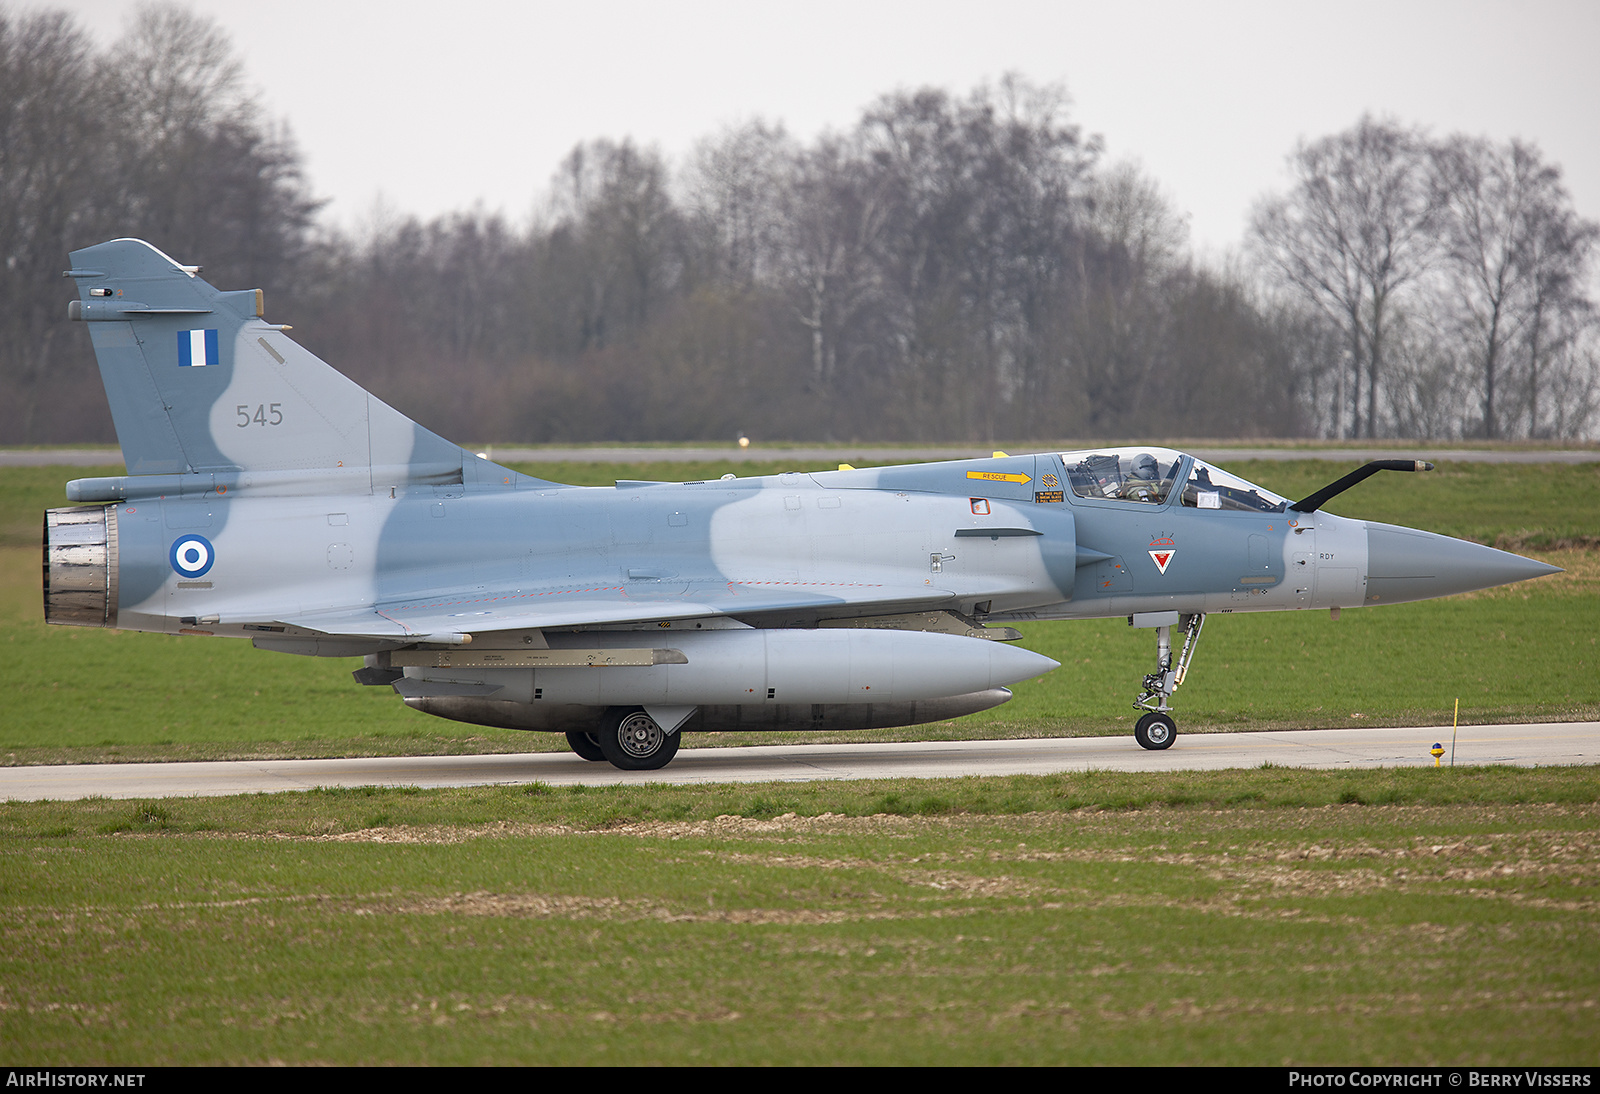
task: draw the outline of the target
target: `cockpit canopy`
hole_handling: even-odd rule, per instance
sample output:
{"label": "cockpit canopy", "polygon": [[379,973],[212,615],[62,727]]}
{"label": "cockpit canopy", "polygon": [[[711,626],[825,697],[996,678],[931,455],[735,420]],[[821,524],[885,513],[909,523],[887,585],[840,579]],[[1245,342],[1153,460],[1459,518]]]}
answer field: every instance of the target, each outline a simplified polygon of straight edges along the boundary
{"label": "cockpit canopy", "polygon": [[1154,448],[1109,448],[1096,450],[1061,454],[1070,487],[1077,497],[1134,501],[1150,504],[1163,504],[1171,492],[1183,455],[1170,449]]}
{"label": "cockpit canopy", "polygon": [[1289,501],[1187,454],[1164,448],[1119,447],[1060,453],[1071,489],[1076,497],[1157,505],[1165,504],[1183,475],[1179,496],[1181,505],[1192,508],[1265,512],[1284,512]]}

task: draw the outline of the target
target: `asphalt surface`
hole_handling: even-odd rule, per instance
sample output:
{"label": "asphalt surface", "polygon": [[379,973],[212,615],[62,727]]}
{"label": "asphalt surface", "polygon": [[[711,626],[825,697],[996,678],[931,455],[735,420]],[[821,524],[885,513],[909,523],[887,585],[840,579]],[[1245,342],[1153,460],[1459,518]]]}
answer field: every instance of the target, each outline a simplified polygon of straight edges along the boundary
{"label": "asphalt surface", "polygon": [[[540,782],[548,785],[646,783],[724,783],[1049,774],[1089,770],[1174,771],[1278,766],[1329,769],[1430,766],[1435,762],[1428,749],[1437,741],[1447,748],[1443,763],[1450,763],[1451,727],[1410,727],[1180,735],[1172,747],[1160,753],[1143,750],[1130,737],[683,749],[664,770],[628,773],[569,753],[12,767],[0,768],[0,800],[70,800],[96,795],[112,798],[211,796],[357,786],[447,787]],[[1600,763],[1600,722],[1462,726],[1455,744],[1455,763],[1547,766]]]}
{"label": "asphalt surface", "polygon": [[[848,462],[915,462],[989,457],[993,450],[986,447],[936,447],[828,446],[772,448],[719,446],[665,448],[590,446],[560,447],[496,447],[484,451],[495,460],[512,463],[591,462],[793,461],[797,465]],[[1425,446],[1307,449],[1200,446],[1184,449],[1208,461],[1226,465],[1229,461],[1324,459],[1360,462],[1376,459],[1428,459],[1439,461],[1502,463],[1600,463],[1600,449],[1546,450],[1433,449]],[[0,466],[100,466],[121,464],[120,450],[108,448],[25,450],[0,450]],[[1017,447],[1017,453],[1055,450],[1048,444]],[[1076,450],[1091,446],[1070,442],[1071,447],[1058,450]]]}

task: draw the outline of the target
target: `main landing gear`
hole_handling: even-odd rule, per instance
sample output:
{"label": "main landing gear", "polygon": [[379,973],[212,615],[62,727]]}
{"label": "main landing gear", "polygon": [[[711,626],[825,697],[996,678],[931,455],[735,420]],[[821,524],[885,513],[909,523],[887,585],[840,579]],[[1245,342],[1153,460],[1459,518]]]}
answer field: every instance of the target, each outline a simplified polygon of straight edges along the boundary
{"label": "main landing gear", "polygon": [[605,760],[605,756],[600,747],[597,734],[583,731],[568,731],[565,735],[573,752],[583,759],[596,762]]}
{"label": "main landing gear", "polygon": [[[1136,724],[1134,734],[1138,745],[1151,750],[1162,750],[1171,746],[1177,734],[1176,724],[1170,714],[1168,700],[1184,679],[1205,620],[1205,613],[1185,614],[1174,613],[1152,613],[1143,625],[1156,627],[1158,639],[1158,663],[1156,672],[1144,677],[1144,690],[1135,702],[1135,708],[1147,711]],[[1184,632],[1184,643],[1175,667],[1172,654],[1171,629],[1175,622]],[[1135,626],[1141,625],[1139,616],[1135,615],[1131,621]]]}
{"label": "main landing gear", "polygon": [[622,770],[655,770],[664,766],[675,756],[681,741],[681,733],[666,733],[643,708],[614,707],[608,710],[595,732],[570,731],[565,735],[573,751],[583,759],[594,761],[606,760]]}

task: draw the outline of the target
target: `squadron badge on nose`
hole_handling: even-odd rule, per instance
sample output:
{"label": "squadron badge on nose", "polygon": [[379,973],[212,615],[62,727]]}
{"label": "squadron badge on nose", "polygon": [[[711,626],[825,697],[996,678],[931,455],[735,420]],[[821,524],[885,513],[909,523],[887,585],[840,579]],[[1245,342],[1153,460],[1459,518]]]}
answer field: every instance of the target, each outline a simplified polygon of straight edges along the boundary
{"label": "squadron badge on nose", "polygon": [[1150,541],[1148,553],[1158,569],[1159,573],[1164,575],[1175,553],[1175,542],[1172,537],[1164,535],[1158,535]]}

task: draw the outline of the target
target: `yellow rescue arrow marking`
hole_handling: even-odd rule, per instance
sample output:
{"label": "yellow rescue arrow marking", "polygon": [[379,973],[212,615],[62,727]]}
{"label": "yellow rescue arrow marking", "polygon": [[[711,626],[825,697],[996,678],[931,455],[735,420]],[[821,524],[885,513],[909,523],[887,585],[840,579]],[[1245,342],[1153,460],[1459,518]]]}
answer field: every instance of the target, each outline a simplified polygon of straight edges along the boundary
{"label": "yellow rescue arrow marking", "polygon": [[1031,481],[1031,476],[1024,474],[1011,474],[995,472],[975,471],[969,471],[966,476],[970,479],[976,479],[988,481],[999,481],[1025,484]]}

